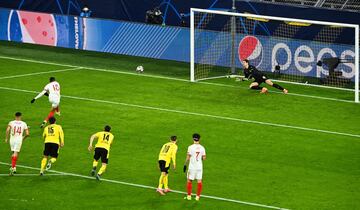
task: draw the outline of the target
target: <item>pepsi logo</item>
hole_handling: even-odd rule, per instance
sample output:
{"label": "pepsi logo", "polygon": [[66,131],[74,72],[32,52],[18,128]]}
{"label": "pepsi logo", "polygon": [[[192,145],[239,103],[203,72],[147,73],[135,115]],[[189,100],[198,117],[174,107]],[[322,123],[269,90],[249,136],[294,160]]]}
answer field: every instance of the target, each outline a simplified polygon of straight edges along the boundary
{"label": "pepsi logo", "polygon": [[246,36],[240,41],[238,49],[239,60],[242,61],[242,60],[247,59],[250,61],[251,65],[258,67],[260,66],[263,58],[263,47],[260,41],[257,37],[253,36]]}

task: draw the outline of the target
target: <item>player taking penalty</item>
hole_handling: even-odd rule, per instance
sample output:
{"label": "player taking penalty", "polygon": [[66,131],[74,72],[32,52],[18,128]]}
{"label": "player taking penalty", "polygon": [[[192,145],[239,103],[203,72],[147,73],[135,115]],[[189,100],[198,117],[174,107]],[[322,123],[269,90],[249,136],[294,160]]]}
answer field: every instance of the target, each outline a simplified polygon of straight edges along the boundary
{"label": "player taking penalty", "polygon": [[176,167],[176,155],[178,147],[176,144],[177,142],[177,137],[175,136],[171,136],[170,138],[170,142],[164,144],[161,149],[159,153],[159,155],[158,162],[161,174],[159,179],[159,183],[158,187],[156,191],[161,195],[165,195],[165,193],[170,192],[170,190],[168,186],[168,171],[170,167],[170,163],[172,162],[173,164],[173,168],[175,171]]}
{"label": "player taking penalty", "polygon": [[100,181],[101,175],[105,172],[108,162],[109,154],[111,145],[112,145],[114,137],[112,133],[110,133],[111,127],[107,124],[104,129],[104,131],[98,132],[92,135],[90,139],[90,143],[88,147],[88,151],[92,151],[93,147],[93,141],[97,138],[97,142],[95,146],[94,158],[92,168],[91,175],[93,176],[95,175],[99,159],[101,158],[102,165],[96,175],[96,179]]}
{"label": "player taking penalty", "polygon": [[202,161],[206,159],[206,157],[205,148],[201,145],[200,144],[200,135],[196,133],[194,134],[193,135],[193,144],[190,146],[188,148],[186,160],[184,166],[184,172],[186,172],[187,166],[188,161],[189,163],[189,167],[187,175],[187,196],[183,199],[190,200],[191,200],[192,188],[192,181],[196,179],[197,181],[197,186],[196,201],[199,201],[202,189],[202,184],[203,166]]}
{"label": "player taking penalty", "polygon": [[262,92],[260,93],[267,93],[268,91],[269,90],[265,87],[264,87],[259,86],[263,83],[265,83],[269,85],[282,91],[286,94],[289,92],[287,91],[289,90],[285,89],[279,85],[274,83],[269,79],[267,78],[265,74],[264,74],[255,67],[249,64],[249,61],[246,59],[242,61],[242,64],[244,68],[244,74],[247,79],[251,79],[253,78],[254,80],[255,81],[250,84],[250,89],[259,90]]}
{"label": "player taking penalty", "polygon": [[43,175],[45,170],[49,170],[51,167],[56,161],[58,157],[59,150],[59,146],[62,147],[64,146],[64,134],[63,130],[61,126],[56,124],[56,118],[52,117],[48,119],[50,124],[44,128],[43,135],[45,145],[44,146],[43,158],[41,162],[41,166],[40,173],[41,177]]}
{"label": "player taking penalty", "polygon": [[15,120],[9,122],[8,126],[6,130],[6,135],[5,142],[7,143],[10,136],[10,146],[12,154],[11,157],[11,164],[10,173],[11,177],[15,172],[16,174],[16,164],[21,149],[22,143],[29,135],[29,130],[27,124],[21,120],[21,118],[22,114],[20,112],[16,112],[15,115]]}
{"label": "player taking penalty", "polygon": [[43,128],[51,117],[53,117],[55,113],[60,116],[60,111],[59,107],[61,95],[60,94],[60,85],[55,79],[55,77],[50,77],[49,81],[50,81],[44,88],[42,92],[37,95],[36,97],[31,100],[31,103],[33,103],[38,99],[44,95],[48,96],[49,97],[49,101],[52,107],[48,115],[44,120],[40,127]]}

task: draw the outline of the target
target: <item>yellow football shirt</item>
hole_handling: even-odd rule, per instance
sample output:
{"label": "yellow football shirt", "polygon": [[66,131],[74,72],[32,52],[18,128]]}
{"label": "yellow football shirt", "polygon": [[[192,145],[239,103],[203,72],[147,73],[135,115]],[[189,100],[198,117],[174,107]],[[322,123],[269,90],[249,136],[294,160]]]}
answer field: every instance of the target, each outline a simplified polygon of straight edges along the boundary
{"label": "yellow football shirt", "polygon": [[43,137],[45,141],[45,143],[54,143],[60,145],[61,142],[64,143],[64,133],[61,126],[56,124],[51,124],[47,126],[44,129],[43,133]]}
{"label": "yellow football shirt", "polygon": [[96,143],[95,148],[103,148],[109,151],[114,138],[113,134],[109,133],[111,132],[102,131],[95,134],[98,140],[97,141],[97,145]]}
{"label": "yellow football shirt", "polygon": [[159,155],[159,160],[165,160],[166,162],[166,166],[167,168],[170,164],[171,160],[172,160],[175,166],[176,162],[176,155],[178,147],[175,143],[171,142],[167,142],[169,143],[164,144],[161,149]]}

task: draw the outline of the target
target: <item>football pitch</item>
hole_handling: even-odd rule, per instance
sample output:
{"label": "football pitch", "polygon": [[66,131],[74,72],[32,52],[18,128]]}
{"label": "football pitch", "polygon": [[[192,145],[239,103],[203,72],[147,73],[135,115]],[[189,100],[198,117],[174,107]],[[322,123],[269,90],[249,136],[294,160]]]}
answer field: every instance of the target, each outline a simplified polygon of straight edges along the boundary
{"label": "football pitch", "polygon": [[[118,55],[0,42],[0,121],[2,129],[0,133],[4,139],[7,123],[12,120],[15,112],[23,112],[23,119],[30,127],[30,136],[23,144],[17,167],[18,175],[8,177],[10,158],[9,146],[1,140],[0,147],[0,209],[198,209],[360,209],[360,105],[353,103],[353,92],[283,84],[291,94],[285,95],[275,90],[266,95],[248,89],[249,82],[236,82],[232,79],[219,79],[196,83],[188,82],[190,64],[184,63]],[[43,147],[40,124],[49,111],[50,106],[47,98],[43,97],[30,105],[30,101],[46,85],[50,76],[54,76],[62,86],[61,116],[56,118],[65,132],[65,145],[51,171],[42,177],[38,176]],[[204,164],[204,195],[199,202],[183,200],[187,177],[182,171],[187,149],[192,142],[191,135],[195,132],[199,132],[208,157]],[[90,135],[103,129],[106,124],[111,125],[115,138],[110,154],[109,164],[101,182],[96,181],[90,174],[93,154],[87,151]],[[158,151],[171,135],[178,135],[177,169],[169,172],[169,186],[175,191],[162,197],[155,192],[160,173],[157,166]],[[142,64],[145,70],[143,74],[136,74],[135,67]]]}

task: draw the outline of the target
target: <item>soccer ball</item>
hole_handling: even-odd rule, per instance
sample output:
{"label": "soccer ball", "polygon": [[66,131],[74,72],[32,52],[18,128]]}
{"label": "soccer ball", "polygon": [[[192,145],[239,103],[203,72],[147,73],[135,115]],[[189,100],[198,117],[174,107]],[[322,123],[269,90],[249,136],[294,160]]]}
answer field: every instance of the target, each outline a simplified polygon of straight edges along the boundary
{"label": "soccer ball", "polygon": [[143,66],[138,66],[137,65],[136,72],[141,73],[145,70],[144,69]]}

